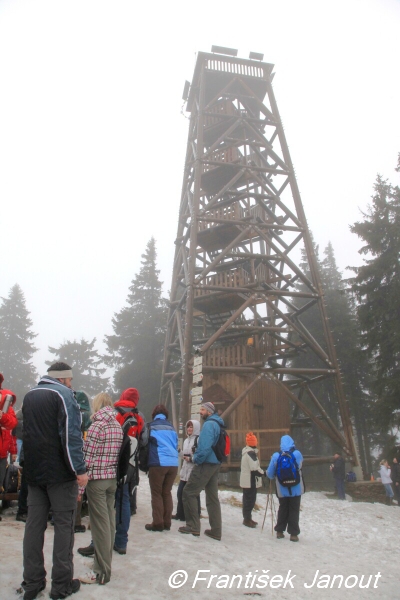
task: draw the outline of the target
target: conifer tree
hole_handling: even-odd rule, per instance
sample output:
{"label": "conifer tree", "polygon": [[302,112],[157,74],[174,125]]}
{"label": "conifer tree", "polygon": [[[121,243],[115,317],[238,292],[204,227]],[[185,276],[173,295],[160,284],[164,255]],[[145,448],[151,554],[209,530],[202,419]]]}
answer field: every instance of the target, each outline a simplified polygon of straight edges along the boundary
{"label": "conifer tree", "polygon": [[142,257],[141,267],[139,272],[132,281],[127,299],[127,305],[120,312],[115,314],[112,323],[114,334],[105,337],[108,353],[104,358],[106,364],[115,368],[114,383],[115,390],[119,393],[129,387],[135,387],[139,390],[140,398],[140,409],[149,417],[152,407],[157,404],[160,390],[163,350],[166,329],[167,311],[166,300],[162,298],[161,293],[162,283],[159,279],[159,271],[156,267],[156,252],[155,239],[151,238]]}
{"label": "conifer tree", "polygon": [[49,352],[55,355],[54,360],[45,362],[49,366],[58,361],[64,362],[70,365],[73,369],[73,390],[85,392],[90,399],[98,393],[107,391],[108,383],[108,378],[102,377],[107,368],[101,367],[102,360],[94,346],[96,341],[96,337],[90,342],[82,338],[80,342],[75,340],[71,341],[67,340],[57,348],[49,347]]}
{"label": "conifer tree", "polygon": [[[370,449],[373,444],[373,427],[371,411],[371,401],[367,392],[368,366],[361,351],[359,329],[354,304],[337,266],[332,245],[330,242],[324,252],[325,259],[320,260],[317,246],[315,251],[329,323],[341,372],[345,395],[350,404],[362,465],[367,472],[371,471]],[[334,384],[331,379],[326,379],[312,387],[333,422],[340,427],[340,419],[336,402]],[[301,316],[301,321],[324,350],[326,349],[319,309],[316,305]],[[316,453],[331,452],[330,446],[324,446],[317,430],[313,427],[304,437],[305,445],[309,444],[309,450]],[[322,366],[322,361],[313,353],[301,354],[292,362],[296,366],[318,368]],[[307,274],[307,263],[303,261],[303,268]],[[300,306],[303,301],[294,300],[294,304]]]}
{"label": "conifer tree", "polygon": [[[400,423],[400,257],[400,188],[389,183],[378,175],[375,185],[371,203],[363,214],[364,220],[351,225],[351,231],[359,236],[364,243],[359,252],[366,256],[363,266],[353,269],[357,275],[352,279],[352,288],[359,303],[357,310],[362,333],[362,343],[369,360],[372,377],[372,388],[377,397],[375,416],[383,432],[387,432],[390,427],[399,427]],[[400,171],[400,154],[396,171]]]}
{"label": "conifer tree", "polygon": [[24,295],[19,285],[15,284],[10,290],[8,298],[2,298],[2,304],[0,308],[0,370],[3,374],[5,379],[3,386],[7,389],[13,390],[17,397],[18,405],[22,402],[24,396],[37,382],[37,372],[31,361],[32,357],[37,350],[33,343],[36,334],[31,331],[32,323],[26,305]]}

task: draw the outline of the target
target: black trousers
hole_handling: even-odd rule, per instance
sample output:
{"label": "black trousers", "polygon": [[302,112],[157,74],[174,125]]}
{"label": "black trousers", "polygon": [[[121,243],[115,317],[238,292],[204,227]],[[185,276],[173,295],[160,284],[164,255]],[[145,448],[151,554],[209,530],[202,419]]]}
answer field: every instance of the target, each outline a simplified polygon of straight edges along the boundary
{"label": "black trousers", "polygon": [[[178,502],[177,506],[176,515],[177,520],[186,521],[183,504],[183,490],[187,483],[187,481],[181,480],[180,481],[177,492],[177,498]],[[198,497],[197,495],[198,505],[198,510],[199,516],[201,513],[200,498],[200,494]]]}
{"label": "black trousers", "polygon": [[75,516],[78,492],[78,482],[74,480],[63,483],[39,486],[29,486],[28,501],[28,517],[26,522],[23,546],[24,568],[24,579],[22,586],[25,592],[31,592],[35,590],[46,581],[46,574],[43,551],[45,533],[49,510],[53,511],[54,527],[53,560],[51,594],[61,596],[71,594],[71,582],[73,578],[73,552]]}
{"label": "black trousers", "polygon": [[243,504],[242,513],[243,511],[243,518],[246,520],[251,520],[252,514],[256,500],[257,494],[257,488],[256,487],[252,488],[243,488],[243,496],[242,500]]}
{"label": "black trousers", "polygon": [[277,523],[274,530],[278,532],[284,532],[287,528],[287,532],[291,535],[299,535],[300,532],[299,523],[301,496],[293,496],[291,497],[287,497],[279,498],[279,508],[278,512]]}
{"label": "black trousers", "polygon": [[22,470],[21,479],[21,483],[18,498],[18,514],[27,514],[28,509],[27,505],[28,493],[28,485],[25,477],[24,470]]}

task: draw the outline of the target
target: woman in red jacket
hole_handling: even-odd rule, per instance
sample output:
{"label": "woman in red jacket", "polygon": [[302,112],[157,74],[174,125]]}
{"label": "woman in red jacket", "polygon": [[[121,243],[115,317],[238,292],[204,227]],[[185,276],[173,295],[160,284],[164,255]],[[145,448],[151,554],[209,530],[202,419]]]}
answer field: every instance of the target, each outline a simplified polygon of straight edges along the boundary
{"label": "woman in red jacket", "polygon": [[7,466],[7,460],[9,452],[13,461],[16,459],[17,453],[17,448],[16,439],[11,433],[18,423],[13,407],[16,401],[16,395],[10,390],[0,389],[0,488],[2,489]]}

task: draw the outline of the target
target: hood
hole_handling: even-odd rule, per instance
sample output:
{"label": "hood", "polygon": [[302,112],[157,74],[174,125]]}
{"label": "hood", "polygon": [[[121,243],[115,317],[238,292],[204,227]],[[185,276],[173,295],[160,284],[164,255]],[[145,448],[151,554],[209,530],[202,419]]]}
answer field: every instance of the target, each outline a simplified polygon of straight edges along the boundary
{"label": "hood", "polygon": [[221,425],[224,426],[224,422],[220,416],[215,413],[214,413],[207,418],[205,422],[210,421],[208,420],[213,420],[217,422]]}
{"label": "hood", "polygon": [[281,443],[280,447],[281,451],[291,451],[295,449],[295,444],[293,439],[288,435],[284,435],[281,439]]}
{"label": "hood", "polygon": [[257,455],[259,451],[258,448],[254,448],[250,446],[245,446],[242,450],[242,456],[248,452],[251,451],[256,453]]}
{"label": "hood", "polygon": [[190,421],[193,425],[193,431],[192,435],[199,435],[200,433],[200,422],[197,420],[193,419],[189,419],[186,424],[185,428],[187,429],[187,425]]}
{"label": "hood", "polygon": [[90,412],[90,405],[88,396],[82,391],[77,391],[75,395],[76,395],[76,399],[79,406],[81,410],[88,411]]}
{"label": "hood", "polygon": [[109,406],[106,406],[101,409],[92,416],[92,422],[96,422],[103,421],[104,423],[117,422],[115,414],[114,408]]}
{"label": "hood", "polygon": [[126,407],[135,408],[139,401],[139,391],[135,388],[129,388],[124,390],[121,395],[119,401],[115,403],[115,406],[122,406]]}
{"label": "hood", "polygon": [[0,409],[1,411],[3,407],[5,402],[6,396],[9,395],[12,397],[11,401],[9,405],[13,407],[16,401],[16,395],[10,390],[6,389],[2,389],[1,391],[0,398]]}

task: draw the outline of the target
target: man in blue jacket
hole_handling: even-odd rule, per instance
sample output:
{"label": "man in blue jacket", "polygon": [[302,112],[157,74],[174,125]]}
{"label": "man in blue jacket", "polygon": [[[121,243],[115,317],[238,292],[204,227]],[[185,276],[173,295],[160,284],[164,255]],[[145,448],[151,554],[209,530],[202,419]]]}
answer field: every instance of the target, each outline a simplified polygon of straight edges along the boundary
{"label": "man in blue jacket", "polygon": [[[298,535],[300,534],[299,519],[301,496],[304,492],[303,480],[301,470],[303,457],[299,450],[295,449],[295,444],[292,438],[288,434],[281,437],[281,452],[275,452],[272,456],[266,475],[271,479],[275,478],[277,495],[279,500],[279,507],[277,521],[275,528],[278,539],[284,538],[284,532],[286,529],[290,536],[290,541],[297,542],[299,541]],[[296,461],[298,467],[300,478],[300,482],[290,487],[286,487],[280,483],[277,474],[278,458],[285,452],[291,453]]]}
{"label": "man in blue jacket", "polygon": [[201,417],[204,422],[198,441],[197,448],[192,458],[195,465],[183,492],[183,501],[186,520],[186,526],[180,527],[179,532],[196,536],[200,536],[200,521],[197,498],[201,491],[205,490],[207,507],[211,529],[205,530],[205,535],[217,540],[221,540],[222,531],[221,510],[218,495],[218,476],[221,464],[217,458],[213,449],[219,438],[223,421],[215,412],[215,406],[210,402],[201,404],[200,413]]}
{"label": "man in blue jacket", "polygon": [[22,409],[24,424],[23,444],[24,450],[24,470],[28,486],[28,513],[23,544],[24,578],[22,585],[24,592],[24,600],[34,600],[46,585],[46,575],[43,552],[44,537],[49,510],[52,510],[54,522],[54,536],[52,582],[50,598],[56,600],[65,598],[79,590],[80,581],[73,578],[73,554],[75,517],[78,494],[78,485],[84,488],[87,482],[86,465],[84,461],[80,411],[72,389],[72,369],[65,363],[59,362],[49,367],[47,375],[40,380],[36,388],[27,393],[24,399]]}

